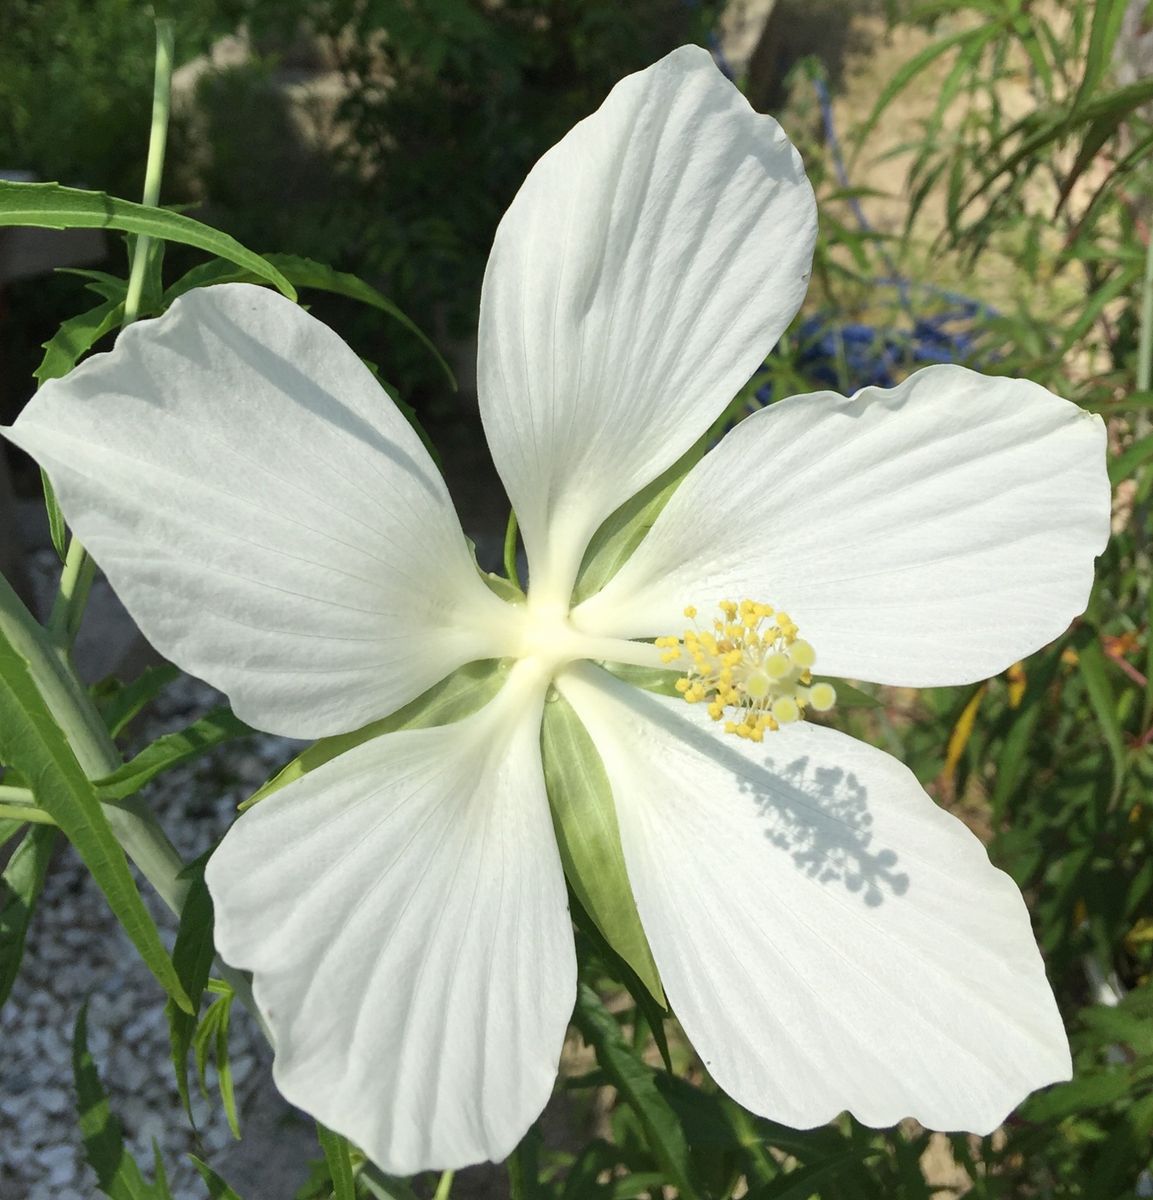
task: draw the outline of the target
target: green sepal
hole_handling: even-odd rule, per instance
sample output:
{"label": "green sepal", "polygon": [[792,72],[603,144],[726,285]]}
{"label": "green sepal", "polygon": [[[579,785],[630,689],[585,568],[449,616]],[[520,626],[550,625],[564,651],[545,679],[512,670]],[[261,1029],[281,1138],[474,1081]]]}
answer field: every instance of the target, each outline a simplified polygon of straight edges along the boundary
{"label": "green sepal", "polygon": [[293,760],[239,806],[242,812],[326,762],[364,742],[387,733],[454,723],[480,710],[499,690],[508,674],[502,660],[483,660],[468,664],[449,675],[413,701],[389,716],[353,732],[320,739]]}
{"label": "green sepal", "polygon": [[621,956],[660,1005],[668,1008],[654,959],[642,927],[627,874],[610,784],[601,760],[591,738],[570,705],[560,695],[550,694],[542,721],[541,744],[544,772],[557,840],[566,876],[580,903],[614,951]]}
{"label": "green sepal", "polygon": [[594,535],[584,556],[571,599],[574,606],[600,591],[634,552],[690,469],[699,461],[707,447],[707,440],[702,438],[676,462],[607,518]]}
{"label": "green sepal", "polygon": [[636,666],[606,662],[602,665],[606,671],[625,682],[640,689],[675,698],[682,698],[675,685],[678,679],[682,677],[678,671]]}

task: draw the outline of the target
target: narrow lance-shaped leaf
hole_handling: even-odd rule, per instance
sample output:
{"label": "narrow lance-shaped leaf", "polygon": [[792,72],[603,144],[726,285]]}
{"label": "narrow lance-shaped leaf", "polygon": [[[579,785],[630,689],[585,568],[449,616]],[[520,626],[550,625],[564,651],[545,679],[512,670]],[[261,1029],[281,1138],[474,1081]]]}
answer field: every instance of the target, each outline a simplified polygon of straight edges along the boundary
{"label": "narrow lance-shaped leaf", "polygon": [[[13,853],[0,879],[0,1009],[5,1004],[19,971],[29,924],[44,884],[51,855],[56,842],[56,830],[49,826],[33,826],[26,833],[20,844]],[[0,844],[4,840],[0,830]]]}
{"label": "narrow lance-shaped leaf", "polygon": [[[108,300],[92,309],[64,321],[54,336],[44,343],[45,354],[34,375],[40,385],[51,379],[62,377],[72,370],[78,360],[101,339],[121,324],[123,317],[123,304],[116,300]],[[42,484],[52,543],[62,561],[66,558],[67,530],[64,518],[48,475],[41,469]]]}
{"label": "narrow lance-shaped leaf", "polygon": [[62,563],[65,559],[67,551],[67,526],[52,484],[46,472],[41,467],[42,488],[52,544]]}
{"label": "narrow lance-shaped leaf", "polygon": [[55,820],[78,851],[123,927],[153,974],[177,1004],[191,1012],[191,1003],[181,985],[156,928],[136,888],[124,854],[110,826],[90,781],[86,778],[60,728],[56,724],[32,678],[28,665],[5,638],[0,637],[0,760],[22,772],[42,808]]}
{"label": "narrow lance-shaped leaf", "polygon": [[219,1093],[232,1134],[237,1140],[241,1137],[232,1079],[228,1043],[231,1009],[234,993],[231,987],[222,981],[210,980],[208,990],[214,992],[218,997],[207,1010],[195,1033],[193,1045],[199,1083],[202,1093],[208,1096],[207,1069],[210,1055],[215,1062]]}
{"label": "narrow lance-shaped leaf", "polygon": [[807,1200],[821,1191],[821,1185],[825,1185],[838,1176],[854,1168],[860,1169],[862,1156],[854,1150],[832,1159],[797,1169],[755,1191],[749,1193],[749,1200]]}
{"label": "narrow lance-shaped leaf", "polygon": [[252,729],[233,715],[229,709],[222,707],[213,710],[181,732],[163,735],[112,774],[93,782],[98,794],[103,801],[123,799],[133,794],[158,775],[182,763],[195,759],[221,743],[252,734]]}
{"label": "narrow lance-shaped leaf", "polygon": [[181,676],[180,669],[171,664],[163,665],[146,669],[136,680],[122,686],[113,680],[113,690],[108,691],[105,685],[100,685],[99,693],[95,695],[97,707],[113,738],[119,735],[134,717],[167,686]]}
{"label": "narrow lance-shaped leaf", "polygon": [[[406,314],[380,291],[354,274],[338,271],[329,266],[304,257],[285,254],[269,254],[264,259],[275,267],[296,287],[313,289],[353,299],[382,311],[400,323],[420,341],[435,359],[454,390],[457,385],[453,372],[433,343]],[[192,269],[168,289],[164,299],[167,304],[195,287],[228,282],[257,282],[251,272],[245,271],[228,262],[209,262]]]}
{"label": "narrow lance-shaped leaf", "polygon": [[1085,684],[1090,704],[1110,753],[1113,772],[1113,796],[1119,795],[1127,768],[1124,738],[1110,676],[1110,670],[1096,629],[1084,623],[1075,632],[1073,642],[1077,649],[1078,666]]}
{"label": "narrow lance-shaped leaf", "polygon": [[[204,882],[202,863],[195,873],[180,916],[180,924],[173,952],[173,962],[183,987],[195,1006],[207,986],[214,956],[213,935],[213,907],[211,897]],[[188,1057],[193,1044],[198,1022],[198,1014],[185,1012],[170,1001],[165,1005],[170,1037],[172,1059],[179,1093],[189,1119],[194,1124],[188,1078]]]}
{"label": "narrow lance-shaped leaf", "polygon": [[239,1194],[209,1165],[194,1155],[189,1155],[189,1159],[202,1178],[208,1190],[210,1200],[241,1200]]}
{"label": "narrow lance-shaped leaf", "polygon": [[584,1039],[594,1050],[598,1062],[624,1101],[636,1114],[644,1130],[651,1151],[668,1175],[669,1183],[678,1189],[683,1200],[695,1200],[698,1194],[690,1169],[688,1149],[684,1133],[673,1111],[655,1085],[653,1070],[633,1055],[626,1043],[614,1017],[606,1010],[595,992],[583,982],[579,988],[574,1020]]}
{"label": "narrow lance-shaped leaf", "polygon": [[285,295],[295,301],[296,291],[283,274],[261,257],[225,233],[181,214],[112,197],[104,193],[70,188],[53,183],[19,183],[0,181],[0,226],[27,226],[58,229],[77,228],[107,228],[188,245],[233,262],[276,286]]}
{"label": "narrow lance-shaped leaf", "polygon": [[350,1146],[345,1138],[318,1123],[316,1127],[319,1142],[332,1178],[333,1187],[332,1200],[356,1200],[355,1180]]}
{"label": "narrow lance-shaped leaf", "polygon": [[78,1015],[74,1032],[72,1062],[79,1112],[79,1123],[88,1163],[95,1171],[100,1189],[113,1200],[146,1200],[152,1193],[137,1164],[125,1147],[121,1125],[112,1110],[87,1043],[87,1007],[85,1003]]}
{"label": "narrow lance-shaped leaf", "polygon": [[41,386],[49,380],[63,377],[71,371],[79,359],[102,338],[120,326],[123,319],[123,304],[115,301],[107,301],[62,322],[57,332],[44,344],[45,355],[33,375]]}

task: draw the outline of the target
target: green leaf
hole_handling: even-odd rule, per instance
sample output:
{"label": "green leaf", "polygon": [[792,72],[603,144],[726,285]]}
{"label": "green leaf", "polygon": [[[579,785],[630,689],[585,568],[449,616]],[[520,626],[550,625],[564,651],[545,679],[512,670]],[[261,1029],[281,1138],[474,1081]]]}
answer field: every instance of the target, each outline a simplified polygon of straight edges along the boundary
{"label": "green leaf", "polygon": [[351,733],[325,738],[316,742],[259,789],[239,807],[243,811],[324,763],[372,738],[402,729],[413,729],[453,723],[479,710],[500,690],[507,673],[499,660],[484,660],[468,664],[445,678],[419,697],[390,716]]}
{"label": "green leaf", "polygon": [[506,1161],[509,1181],[509,1190],[510,1200],[543,1200],[544,1193],[541,1185],[539,1160],[540,1134],[535,1123],[529,1129]]}
{"label": "green leaf", "polygon": [[1112,65],[1114,48],[1129,0],[1095,0],[1094,12],[1082,81],[1073,102],[1072,109],[1074,116],[1088,98],[1092,96]]}
{"label": "green leaf", "polygon": [[134,794],[156,776],[180,764],[199,757],[214,747],[230,740],[251,735],[254,731],[233,715],[229,708],[221,707],[211,711],[181,732],[163,735],[112,774],[93,782],[98,794],[104,802],[123,799]]}
{"label": "green leaf", "polygon": [[[48,867],[56,841],[56,831],[53,827],[41,825],[29,828],[20,844],[12,854],[0,880],[0,1009],[6,1001],[19,971],[29,924],[46,878]],[[6,839],[0,836],[0,845]],[[11,822],[18,829],[19,823]]]}
{"label": "green leaf", "polygon": [[694,1200],[699,1195],[691,1173],[685,1135],[673,1111],[656,1087],[653,1070],[633,1055],[625,1042],[615,1019],[604,1007],[596,993],[584,983],[579,986],[574,1022],[622,1099],[634,1111],[644,1130],[650,1150],[667,1174],[669,1183],[678,1189],[682,1200]]}
{"label": "green leaf", "polygon": [[[851,1168],[860,1166],[863,1156],[856,1151],[851,1151],[837,1157],[794,1170],[761,1188],[749,1193],[749,1200],[807,1200],[820,1192],[820,1187]],[[873,1156],[877,1155],[881,1151],[874,1151]]]}
{"label": "green leaf", "polygon": [[137,1164],[125,1147],[120,1123],[111,1111],[108,1100],[87,1044],[87,1006],[85,1002],[78,1015],[74,1032],[72,1062],[79,1109],[79,1123],[88,1163],[95,1171],[100,1189],[113,1200],[146,1200],[152,1193]]}
{"label": "green leaf", "polygon": [[279,270],[223,232],[181,214],[115,198],[104,193],[64,187],[55,183],[17,183],[0,181],[0,226],[27,226],[58,229],[77,228],[108,228],[188,245],[233,262],[272,284],[290,299],[296,300],[296,290]]}
{"label": "green leaf", "polygon": [[50,536],[54,548],[62,563],[66,560],[68,532],[65,520],[49,477],[42,467],[40,470],[45,507],[49,523]]}
{"label": "green leaf", "polygon": [[1113,691],[1109,665],[1101,645],[1099,632],[1087,622],[1083,622],[1074,632],[1073,643],[1077,650],[1079,670],[1085,683],[1090,704],[1111,756],[1113,772],[1113,794],[1118,795],[1123,784],[1127,763],[1124,736]]}
{"label": "green leaf", "polygon": [[120,326],[123,319],[123,303],[107,301],[87,311],[64,321],[51,339],[44,344],[45,354],[34,375],[39,385],[68,374],[80,358],[102,338]]}
{"label": "green leaf", "polygon": [[378,1200],[417,1200],[416,1194],[406,1181],[385,1174],[369,1162],[365,1162],[357,1180],[367,1192]]}
{"label": "green leaf", "polygon": [[42,808],[56,821],[82,858],[119,921],[160,984],[179,1006],[191,1012],[192,1006],[181,985],[156,928],[138,892],[124,854],[103,811],[91,782],[87,779],[33,681],[27,664],[6,639],[0,636],[0,760],[22,772]]}
{"label": "green leaf", "polygon": [[180,677],[181,672],[176,666],[167,663],[162,665],[146,669],[137,679],[126,685],[116,684],[113,690],[103,692],[95,697],[98,709],[108,728],[111,736],[117,737],[139,712],[166,687]]}
{"label": "green leaf", "polygon": [[1134,441],[1119,455],[1109,462],[1108,471],[1110,482],[1114,485],[1135,475],[1138,470],[1153,458],[1153,435],[1147,435]]}
{"label": "green leaf", "polygon": [[189,1154],[189,1158],[207,1186],[211,1200],[241,1200],[241,1198],[213,1168],[194,1155]]}
{"label": "green leaf", "polygon": [[205,1014],[194,1035],[193,1046],[199,1084],[203,1095],[208,1096],[207,1071],[209,1056],[213,1058],[217,1072],[218,1088],[232,1134],[237,1139],[241,1137],[232,1081],[228,1044],[231,1009],[234,993],[230,987],[210,981],[209,990],[216,990],[217,997]]}
{"label": "green leaf", "polygon": [[350,1146],[346,1139],[317,1122],[316,1127],[318,1139],[331,1175],[333,1186],[333,1200],[356,1200],[356,1190]]}
{"label": "green leaf", "polygon": [[26,822],[19,819],[12,819],[0,818],[0,848],[7,844],[18,833],[25,828]]}
{"label": "green leaf", "polygon": [[[296,287],[314,289],[356,300],[385,313],[401,324],[421,342],[435,359],[453,389],[458,388],[454,374],[434,344],[402,310],[378,290],[354,274],[338,271],[328,266],[305,257],[283,254],[271,254],[263,257]],[[166,304],[196,287],[227,282],[256,282],[251,272],[239,269],[230,262],[210,262],[194,268],[169,288],[164,298]]]}
{"label": "green leaf", "polygon": [[855,133],[858,144],[862,144],[893,100],[921,73],[940,57],[956,47],[972,40],[979,30],[964,29],[949,36],[932,42],[898,69],[887,82],[866,121]]}
{"label": "green leaf", "polygon": [[[194,875],[180,917],[180,923],[173,952],[173,963],[186,992],[196,1006],[207,985],[214,957],[212,900],[205,884],[202,864]],[[166,1014],[169,1026],[171,1056],[179,1093],[190,1122],[194,1124],[188,1078],[188,1058],[198,1024],[198,1016],[185,1012],[170,1001],[166,1004]]]}
{"label": "green leaf", "polygon": [[621,956],[660,1004],[667,1006],[659,975],[638,915],[625,864],[610,783],[592,740],[566,699],[552,692],[545,706],[541,732],[541,749],[547,790],[560,853],[566,876],[578,899],[614,951]]}
{"label": "green leaf", "polygon": [[1078,1077],[1069,1082],[1053,1086],[1029,1099],[1024,1106],[1023,1115],[1029,1122],[1050,1123],[1068,1116],[1102,1108],[1129,1097],[1134,1083],[1132,1072],[1119,1069],[1102,1074],[1092,1074]]}
{"label": "green leaf", "polygon": [[572,600],[574,606],[601,590],[639,545],[689,470],[700,460],[707,446],[707,439],[700,439],[680,459],[608,517],[591,539],[578,574]]}
{"label": "green leaf", "polygon": [[57,273],[75,276],[86,280],[86,288],[107,301],[123,302],[127,294],[128,280],[107,272],[84,268],[57,267]]}

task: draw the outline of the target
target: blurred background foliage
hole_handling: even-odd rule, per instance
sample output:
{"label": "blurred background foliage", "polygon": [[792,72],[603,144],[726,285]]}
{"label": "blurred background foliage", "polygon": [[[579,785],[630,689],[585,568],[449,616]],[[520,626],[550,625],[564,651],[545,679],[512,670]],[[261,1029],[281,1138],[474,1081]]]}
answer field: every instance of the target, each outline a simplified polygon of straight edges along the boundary
{"label": "blurred background foliage", "polygon": [[[1076,1079],[1035,1096],[992,1138],[930,1135],[912,1125],[880,1134],[848,1122],[800,1134],[747,1115],[713,1089],[669,1021],[667,1049],[681,1079],[657,1069],[664,1022],[629,996],[629,972],[587,927],[578,1028],[596,1055],[564,1083],[577,1140],[532,1134],[509,1165],[515,1197],[734,1195],[773,1198],[1083,1197],[1092,1200],[1153,1195],[1153,545],[1153,388],[1153,202],[1153,11],[1143,0],[894,0],[874,8],[841,0],[693,4],[676,0],[188,0],[175,12],[183,66],[165,202],[187,205],[258,250],[305,255],[368,279],[427,331],[455,365],[462,389],[453,393],[426,350],[401,326],[345,297],[316,305],[395,384],[430,429],[477,528],[504,518],[499,484],[486,471],[469,380],[480,278],[495,224],[534,159],[601,99],[615,81],[685,40],[711,44],[757,104],[773,106],[802,151],[818,194],[822,223],[811,296],[799,320],[727,416],[801,390],[893,382],[927,361],[954,361],[1036,380],[1107,418],[1115,496],[1114,532],[1088,612],[1062,639],[988,684],[915,693],[884,689],[835,720],[907,761],[939,802],[968,822],[1023,889],[1075,1047]],[[0,55],[0,165],[135,198],[142,178],[152,48],[150,16],[128,0],[5,0]],[[75,277],[11,285],[3,329],[9,416],[57,323],[88,304]],[[329,1195],[332,1153],[309,1194]],[[744,30],[749,8],[762,12],[751,39]],[[170,248],[167,271],[192,264]]]}

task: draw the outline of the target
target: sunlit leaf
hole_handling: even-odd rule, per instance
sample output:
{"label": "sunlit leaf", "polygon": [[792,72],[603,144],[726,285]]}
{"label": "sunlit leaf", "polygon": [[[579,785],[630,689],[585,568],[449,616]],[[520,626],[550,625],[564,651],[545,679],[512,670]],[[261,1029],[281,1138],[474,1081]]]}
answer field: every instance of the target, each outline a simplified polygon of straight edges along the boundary
{"label": "sunlit leaf", "polygon": [[107,228],[185,244],[233,262],[272,284],[291,299],[296,300],[296,290],[279,271],[259,255],[249,250],[227,234],[179,213],[111,197],[104,193],[65,187],[55,183],[14,183],[0,180],[0,226],[27,226],[58,229],[79,228]]}

